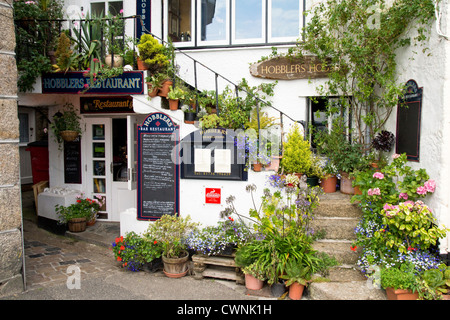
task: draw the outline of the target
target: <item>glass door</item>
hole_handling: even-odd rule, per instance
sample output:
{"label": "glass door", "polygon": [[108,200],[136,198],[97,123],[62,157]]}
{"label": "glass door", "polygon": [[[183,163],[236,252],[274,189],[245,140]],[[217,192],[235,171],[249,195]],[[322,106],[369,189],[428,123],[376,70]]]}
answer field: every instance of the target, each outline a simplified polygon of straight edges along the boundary
{"label": "glass door", "polygon": [[111,200],[111,178],[113,170],[113,163],[111,159],[111,119],[86,118],[86,162],[85,166],[87,173],[86,186],[88,194],[86,196],[91,197],[95,197],[103,200],[103,205],[98,214],[98,219],[103,220],[110,220]]}

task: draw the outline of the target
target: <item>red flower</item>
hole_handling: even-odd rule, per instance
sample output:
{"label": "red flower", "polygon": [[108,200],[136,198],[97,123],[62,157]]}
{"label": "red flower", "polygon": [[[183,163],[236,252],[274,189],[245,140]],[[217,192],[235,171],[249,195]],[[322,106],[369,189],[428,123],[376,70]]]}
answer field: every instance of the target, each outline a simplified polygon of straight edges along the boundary
{"label": "red flower", "polygon": [[230,217],[227,218],[231,221],[234,221],[234,219]]}
{"label": "red flower", "polygon": [[77,203],[81,203],[82,201],[78,199],[77,202]]}
{"label": "red flower", "polygon": [[122,246],[121,245],[120,250],[124,250],[125,248],[126,247]]}
{"label": "red flower", "polygon": [[156,239],[154,242],[155,246],[157,243]]}
{"label": "red flower", "polygon": [[358,246],[352,246],[350,247],[352,251],[356,251],[357,247]]}
{"label": "red flower", "polygon": [[117,261],[122,261],[122,259],[123,258],[119,257],[118,256]]}

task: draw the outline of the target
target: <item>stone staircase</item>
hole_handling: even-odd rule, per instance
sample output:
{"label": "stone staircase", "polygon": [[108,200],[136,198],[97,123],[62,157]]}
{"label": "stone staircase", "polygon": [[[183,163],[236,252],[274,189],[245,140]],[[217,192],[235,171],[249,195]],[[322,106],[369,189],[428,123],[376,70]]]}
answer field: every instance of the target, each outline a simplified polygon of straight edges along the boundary
{"label": "stone staircase", "polygon": [[362,213],[357,204],[352,204],[350,201],[351,196],[338,192],[325,194],[321,198],[320,205],[316,210],[313,225],[316,230],[324,230],[326,234],[324,239],[316,241],[314,245],[315,249],[335,257],[341,264],[331,269],[328,277],[331,282],[313,283],[308,287],[308,298],[312,300],[386,300],[386,296],[384,291],[370,286],[366,279],[358,269],[356,265],[359,255],[359,251],[355,252],[350,249],[352,242],[355,238],[354,230],[361,218]]}

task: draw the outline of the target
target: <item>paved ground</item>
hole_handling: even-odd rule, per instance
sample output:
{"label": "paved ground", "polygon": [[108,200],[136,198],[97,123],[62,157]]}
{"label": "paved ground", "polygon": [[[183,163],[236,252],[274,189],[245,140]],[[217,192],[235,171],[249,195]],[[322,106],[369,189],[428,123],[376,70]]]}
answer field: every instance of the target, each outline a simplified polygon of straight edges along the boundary
{"label": "paved ground", "polygon": [[161,272],[131,272],[120,267],[119,263],[115,261],[113,253],[108,247],[119,232],[118,226],[99,223],[94,227],[89,227],[87,232],[63,236],[57,235],[37,226],[34,209],[27,207],[24,211],[24,233],[26,284],[26,289],[23,293],[0,297],[0,300],[76,300],[80,299],[99,300],[134,300],[138,299],[153,300],[256,300],[262,298],[255,296],[247,295],[245,287],[232,281],[209,279],[197,280],[190,276],[177,279],[170,279]]}

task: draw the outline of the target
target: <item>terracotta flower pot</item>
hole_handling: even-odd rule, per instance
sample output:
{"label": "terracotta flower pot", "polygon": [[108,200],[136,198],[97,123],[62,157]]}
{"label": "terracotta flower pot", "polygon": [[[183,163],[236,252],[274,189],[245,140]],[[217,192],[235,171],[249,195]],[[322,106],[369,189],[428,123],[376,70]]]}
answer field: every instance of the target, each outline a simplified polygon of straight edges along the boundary
{"label": "terracotta flower pot", "polygon": [[336,176],[332,175],[331,175],[321,180],[320,186],[321,186],[325,193],[332,193],[336,192],[337,178]]}
{"label": "terracotta flower pot", "polygon": [[249,274],[245,274],[245,285],[247,289],[254,290],[259,290],[263,288],[264,282]]}
{"label": "terracotta flower pot", "polygon": [[396,289],[389,287],[387,289],[386,287],[386,292],[388,300],[417,300],[419,297],[418,291],[414,293],[410,290]]}
{"label": "terracotta flower pot", "polygon": [[163,97],[167,97],[169,91],[171,86],[173,85],[173,82],[170,80],[166,80],[162,85],[158,93],[158,95]]}
{"label": "terracotta flower pot", "polygon": [[293,282],[289,287],[289,298],[293,300],[301,300],[305,286],[296,282]]}
{"label": "terracotta flower pot", "polygon": [[144,62],[144,61],[139,58],[137,58],[137,62],[138,70],[147,70],[149,69],[149,65]]}
{"label": "terracotta flower pot", "polygon": [[253,171],[258,172],[260,172],[262,169],[263,165],[260,163],[254,163],[256,164],[252,164],[252,167]]}
{"label": "terracotta flower pot", "polygon": [[148,96],[152,97],[156,97],[159,91],[159,88],[157,87],[153,87],[152,83],[148,82],[146,82],[148,90]]}
{"label": "terracotta flower pot", "polygon": [[174,111],[178,110],[178,108],[179,100],[177,100],[169,99],[169,106],[170,110]]}

